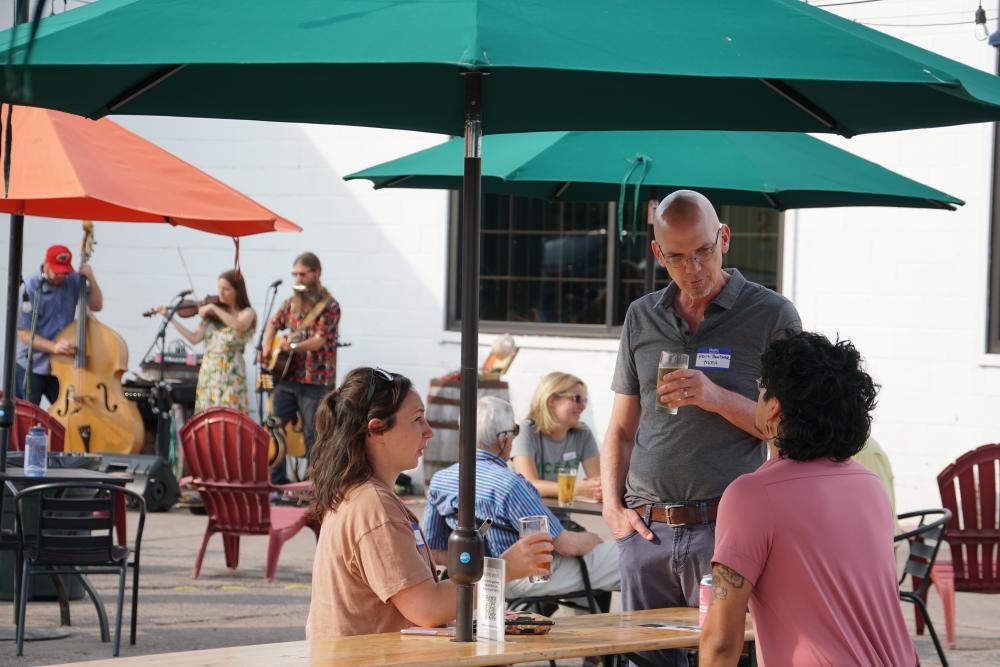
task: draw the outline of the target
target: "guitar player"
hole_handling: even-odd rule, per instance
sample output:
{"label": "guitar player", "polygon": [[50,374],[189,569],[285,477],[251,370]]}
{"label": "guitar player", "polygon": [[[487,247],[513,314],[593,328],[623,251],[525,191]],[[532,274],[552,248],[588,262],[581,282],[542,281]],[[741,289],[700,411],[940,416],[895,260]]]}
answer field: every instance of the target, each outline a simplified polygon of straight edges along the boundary
{"label": "guitar player", "polygon": [[[341,312],[339,304],[321,283],[321,264],[319,258],[311,252],[304,252],[295,259],[291,276],[295,277],[294,295],[285,301],[266,325],[260,362],[266,365],[277,333],[283,331],[280,340],[280,351],[291,354],[291,360],[284,378],[275,386],[272,396],[272,416],[283,424],[295,419],[297,412],[301,417],[307,457],[314,439],[314,419],[316,410],[324,395],[336,387],[336,364],[338,329]],[[277,483],[288,483],[286,467],[281,466],[272,473],[272,482]]]}

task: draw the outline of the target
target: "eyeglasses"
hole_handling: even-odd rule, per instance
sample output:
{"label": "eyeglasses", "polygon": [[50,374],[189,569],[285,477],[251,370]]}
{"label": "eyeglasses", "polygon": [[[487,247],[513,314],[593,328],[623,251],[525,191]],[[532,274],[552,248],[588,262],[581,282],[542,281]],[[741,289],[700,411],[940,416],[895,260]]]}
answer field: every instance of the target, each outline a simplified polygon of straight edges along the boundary
{"label": "eyeglasses", "polygon": [[666,254],[657,241],[657,247],[658,247],[666,265],[671,268],[679,268],[684,266],[690,261],[696,261],[699,265],[703,264],[713,257],[715,253],[721,233],[722,227],[720,223],[715,239],[711,245],[707,245],[699,248],[689,255],[679,254]]}
{"label": "eyeglasses", "polygon": [[514,428],[500,431],[496,435],[497,439],[498,439],[505,435],[509,434],[516,439],[520,432],[520,428],[519,424],[515,424]]}
{"label": "eyeglasses", "polygon": [[578,404],[582,404],[586,405],[588,402],[588,397],[584,395],[578,394],[563,393],[559,393],[558,396],[567,398],[571,399],[574,403]]}
{"label": "eyeglasses", "polygon": [[372,368],[370,380],[365,402],[363,413],[367,416],[373,400],[376,387],[376,379],[380,377],[385,380],[391,383],[394,381],[396,375],[377,367]]}

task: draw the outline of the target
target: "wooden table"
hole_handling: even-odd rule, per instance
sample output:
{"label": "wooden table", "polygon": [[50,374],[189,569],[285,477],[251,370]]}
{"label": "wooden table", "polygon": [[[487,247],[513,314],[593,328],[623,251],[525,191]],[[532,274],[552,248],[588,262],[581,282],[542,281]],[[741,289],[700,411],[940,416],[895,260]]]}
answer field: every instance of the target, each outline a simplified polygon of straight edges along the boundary
{"label": "wooden table", "polygon": [[577,498],[568,506],[560,506],[555,498],[543,498],[544,505],[557,514],[561,513],[568,514],[575,513],[589,515],[602,516],[603,507],[603,503],[584,500]]}
{"label": "wooden table", "polygon": [[[556,624],[547,636],[509,636],[504,644],[483,642],[457,643],[446,637],[401,635],[396,633],[357,636],[332,640],[291,642],[140,656],[71,664],[91,667],[168,666],[199,667],[269,667],[276,664],[285,667],[373,667],[387,665],[412,665],[428,667],[471,667],[552,660],[597,655],[606,655],[663,649],[697,647],[700,631],[641,627],[645,623],[697,624],[698,609],[676,608],[609,614],[556,617]],[[754,641],[748,616],[745,635],[745,641]]]}

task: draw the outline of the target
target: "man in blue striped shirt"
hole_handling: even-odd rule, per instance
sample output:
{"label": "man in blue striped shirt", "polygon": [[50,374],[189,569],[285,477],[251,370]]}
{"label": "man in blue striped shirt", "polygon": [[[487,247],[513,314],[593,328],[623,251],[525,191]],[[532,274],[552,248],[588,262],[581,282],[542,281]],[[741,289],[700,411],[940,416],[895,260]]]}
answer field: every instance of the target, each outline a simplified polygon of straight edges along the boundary
{"label": "man in blue striped shirt", "polygon": [[[594,533],[566,531],[560,522],[544,504],[537,490],[526,478],[508,468],[507,463],[517,428],[512,407],[507,401],[494,397],[482,397],[477,407],[476,497],[475,501],[477,522],[492,518],[493,524],[485,538],[485,555],[496,558],[518,540],[518,520],[526,516],[543,515],[547,517],[555,552],[550,581],[531,584],[527,578],[507,583],[507,597],[550,595],[582,590],[584,586],[577,556],[584,557],[593,590],[619,590],[618,552],[614,543],[604,543]],[[446,565],[448,537],[457,525],[459,482],[458,463],[434,474],[427,492],[427,503],[421,526],[428,546],[438,564]]]}

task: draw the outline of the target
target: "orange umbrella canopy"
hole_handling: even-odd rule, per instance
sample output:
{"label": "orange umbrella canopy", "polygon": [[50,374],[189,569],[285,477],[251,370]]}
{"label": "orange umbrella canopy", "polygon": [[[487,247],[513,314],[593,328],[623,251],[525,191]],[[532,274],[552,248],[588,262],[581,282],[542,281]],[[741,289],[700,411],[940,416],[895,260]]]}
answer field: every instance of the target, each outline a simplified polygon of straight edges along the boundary
{"label": "orange umbrella canopy", "polygon": [[[96,121],[52,110],[15,105],[13,109],[9,188],[6,198],[0,198],[0,211],[33,216],[131,222],[158,222],[185,226],[216,234],[239,236],[275,231],[301,231],[300,227],[177,157],[106,118]],[[3,105],[0,121],[5,132],[10,105]]]}

